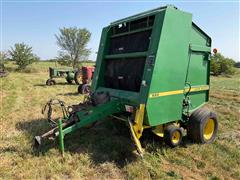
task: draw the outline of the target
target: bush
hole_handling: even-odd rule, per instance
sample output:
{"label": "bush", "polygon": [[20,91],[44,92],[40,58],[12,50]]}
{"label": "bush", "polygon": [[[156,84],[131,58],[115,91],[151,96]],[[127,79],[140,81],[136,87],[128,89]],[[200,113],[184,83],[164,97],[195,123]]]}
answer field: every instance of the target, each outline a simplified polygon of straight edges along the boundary
{"label": "bush", "polygon": [[14,49],[12,46],[11,49],[10,51],[9,49],[9,54],[11,58],[12,61],[15,61],[18,66],[18,70],[22,70],[26,69],[27,66],[35,62],[39,61],[39,58],[35,55],[32,52],[32,47],[30,47],[27,45],[23,43],[17,43],[14,45]]}
{"label": "bush", "polygon": [[222,54],[218,53],[217,53],[212,56],[211,57],[211,63],[210,65],[212,74],[216,76],[219,75],[223,74],[226,75],[233,75],[235,71],[234,68],[235,61],[232,59],[224,57]]}

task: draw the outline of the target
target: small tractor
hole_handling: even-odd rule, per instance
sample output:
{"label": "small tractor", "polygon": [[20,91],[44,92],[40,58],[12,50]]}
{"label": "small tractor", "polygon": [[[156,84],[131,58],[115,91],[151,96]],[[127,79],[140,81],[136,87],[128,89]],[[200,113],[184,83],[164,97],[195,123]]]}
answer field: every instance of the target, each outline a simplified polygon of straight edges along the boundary
{"label": "small tractor", "polygon": [[49,67],[49,78],[46,82],[46,85],[50,85],[48,86],[55,85],[56,83],[55,78],[65,78],[68,83],[71,84],[73,81],[74,80],[76,84],[80,84],[81,82],[81,73],[77,70],[75,70],[71,68],[55,68]]}
{"label": "small tractor", "polygon": [[[63,117],[53,121],[49,115],[48,120],[55,126],[50,131],[42,135],[35,137],[35,143],[38,147],[44,140],[58,138],[61,152],[64,153],[64,137],[73,132],[85,126],[88,126],[109,116],[124,120],[129,128],[138,152],[142,155],[144,151],[141,145],[141,140],[142,134],[145,129],[149,129],[156,135],[164,140],[166,144],[172,147],[176,147],[182,143],[182,137],[186,135],[190,139],[194,142],[199,143],[211,143],[215,140],[218,129],[218,123],[216,114],[210,110],[202,107],[209,101],[210,79],[210,71],[211,39],[203,30],[192,21],[192,14],[180,10],[173,6],[165,6],[122,19],[114,22],[103,29],[94,74],[93,81],[91,85],[91,92],[86,101],[77,105],[73,105],[66,108],[63,101],[58,101],[62,108],[63,113]],[[51,111],[52,100],[44,108]]]}
{"label": "small tractor", "polygon": [[78,90],[79,93],[84,94],[89,93],[90,91],[90,87],[89,83],[91,82],[94,70],[94,67],[88,66],[82,66],[80,69],[74,70],[71,68],[55,68],[49,67],[49,76],[50,78],[46,81],[46,85],[50,86],[56,84],[56,80],[55,82],[54,78],[65,78],[68,83],[71,84],[72,84],[73,81],[75,81],[75,83],[79,85]]}

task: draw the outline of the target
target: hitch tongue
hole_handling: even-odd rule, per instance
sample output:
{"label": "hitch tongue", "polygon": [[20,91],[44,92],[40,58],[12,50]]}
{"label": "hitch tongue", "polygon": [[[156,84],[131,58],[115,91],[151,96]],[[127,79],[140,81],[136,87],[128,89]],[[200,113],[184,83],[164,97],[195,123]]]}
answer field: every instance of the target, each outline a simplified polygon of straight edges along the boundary
{"label": "hitch tongue", "polygon": [[[45,133],[40,136],[35,136],[34,141],[34,146],[37,148],[39,148],[41,145],[43,141],[43,140],[48,139],[55,139],[55,137],[57,137],[59,135],[58,130],[58,126],[54,128]],[[68,122],[66,122],[62,124],[62,126],[63,128],[70,124],[72,124],[72,122],[70,121]]]}

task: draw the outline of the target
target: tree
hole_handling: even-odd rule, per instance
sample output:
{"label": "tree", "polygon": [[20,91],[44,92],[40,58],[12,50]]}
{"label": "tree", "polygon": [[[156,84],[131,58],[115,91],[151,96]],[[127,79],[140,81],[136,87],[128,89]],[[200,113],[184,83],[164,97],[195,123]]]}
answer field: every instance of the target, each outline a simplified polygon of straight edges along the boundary
{"label": "tree", "polygon": [[211,71],[213,74],[214,75],[222,75],[220,74],[230,75],[234,74],[235,71],[234,68],[235,61],[232,59],[224,57],[222,54],[218,53],[217,53],[212,56],[211,57]]}
{"label": "tree", "polygon": [[58,58],[57,59],[58,63],[62,65],[69,66],[73,65],[72,64],[71,61],[72,63],[71,58],[68,54],[66,54],[60,51],[59,54]]}
{"label": "tree", "polygon": [[56,35],[55,36],[57,40],[57,44],[61,49],[60,53],[59,54],[59,60],[62,61],[63,59],[62,60],[63,57],[67,58],[66,61],[68,61],[74,68],[77,67],[77,63],[80,61],[86,60],[90,53],[90,49],[87,49],[87,45],[90,39],[91,35],[91,34],[87,29],[83,28],[83,29],[75,27],[65,28],[66,27],[58,29],[60,30],[60,34]]}
{"label": "tree", "polygon": [[32,51],[32,47],[30,47],[27,45],[23,43],[16,43],[13,48],[12,46],[10,51],[9,49],[9,54],[11,58],[11,60],[15,61],[18,66],[18,69],[21,70],[25,69],[27,66],[39,60],[39,59]]}
{"label": "tree", "polygon": [[3,63],[7,60],[7,52],[1,51],[0,52],[0,62]]}

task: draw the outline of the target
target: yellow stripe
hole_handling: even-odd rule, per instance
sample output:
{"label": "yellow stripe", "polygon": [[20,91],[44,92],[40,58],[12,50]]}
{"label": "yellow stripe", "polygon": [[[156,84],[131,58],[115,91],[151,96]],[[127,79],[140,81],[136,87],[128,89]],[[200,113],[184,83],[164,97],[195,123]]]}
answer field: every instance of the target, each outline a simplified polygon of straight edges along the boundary
{"label": "yellow stripe", "polygon": [[[190,91],[190,92],[194,92],[201,91],[209,90],[209,86],[207,85],[202,85],[204,86],[200,86],[192,87]],[[185,88],[185,92],[187,92],[189,89],[190,88]]]}
{"label": "yellow stripe", "polygon": [[[188,92],[189,88],[185,88],[184,90],[178,90],[170,91],[155,93],[151,93],[149,96],[149,98],[153,98],[157,97],[166,96],[180,94],[184,94],[182,93]],[[196,86],[191,88],[190,92],[195,92],[209,90],[209,86],[207,85],[204,85],[200,86]]]}

